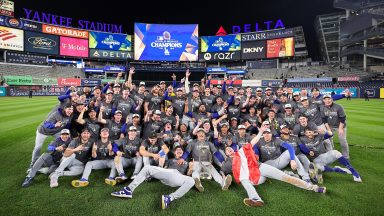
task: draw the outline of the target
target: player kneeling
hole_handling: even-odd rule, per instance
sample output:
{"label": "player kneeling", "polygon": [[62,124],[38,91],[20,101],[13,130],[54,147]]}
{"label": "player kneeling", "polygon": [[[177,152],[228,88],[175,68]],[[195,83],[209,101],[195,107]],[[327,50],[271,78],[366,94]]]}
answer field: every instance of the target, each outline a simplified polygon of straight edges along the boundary
{"label": "player kneeling", "polygon": [[148,178],[154,178],[160,180],[164,184],[173,187],[179,187],[175,192],[168,195],[163,195],[161,199],[162,205],[162,209],[168,208],[171,202],[182,197],[193,187],[195,183],[192,177],[184,175],[187,171],[188,167],[188,163],[182,160],[183,150],[180,146],[174,147],[174,152],[175,158],[167,161],[167,169],[155,166],[145,166],[131,183],[120,191],[115,192],[111,193],[112,196],[119,197],[128,198],[132,198],[133,191],[143,182]]}

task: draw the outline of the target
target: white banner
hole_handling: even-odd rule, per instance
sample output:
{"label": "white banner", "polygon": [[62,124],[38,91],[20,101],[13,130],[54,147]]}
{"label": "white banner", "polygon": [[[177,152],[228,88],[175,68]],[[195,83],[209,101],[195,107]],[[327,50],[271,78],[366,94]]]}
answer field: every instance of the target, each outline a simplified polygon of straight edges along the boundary
{"label": "white banner", "polygon": [[254,87],[258,87],[262,86],[262,81],[260,80],[243,80],[242,83],[242,87],[248,87],[246,86]]}
{"label": "white banner", "polygon": [[21,30],[0,26],[0,49],[15,50],[20,51],[24,51],[24,34],[23,30]]}

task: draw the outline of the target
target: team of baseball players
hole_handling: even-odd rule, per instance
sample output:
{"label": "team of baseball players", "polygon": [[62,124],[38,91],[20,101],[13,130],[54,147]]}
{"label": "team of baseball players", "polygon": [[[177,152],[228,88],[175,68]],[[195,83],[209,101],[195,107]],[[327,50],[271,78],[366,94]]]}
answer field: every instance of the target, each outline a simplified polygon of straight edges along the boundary
{"label": "team of baseball players", "polygon": [[[121,87],[119,83],[120,73],[114,85],[107,83],[104,87],[86,88],[81,90],[71,87],[66,94],[59,97],[60,104],[50,111],[46,119],[37,127],[35,144],[30,165],[22,187],[29,187],[38,172],[49,174],[50,188],[58,187],[60,176],[82,176],[72,181],[72,187],[86,187],[93,181],[91,170],[110,169],[109,175],[105,177],[105,183],[113,186],[125,181],[133,180],[129,185],[110,195],[118,197],[132,198],[133,192],[142,182],[157,179],[166,185],[179,188],[173,193],[161,196],[162,208],[167,208],[172,201],[180,198],[195,186],[199,192],[204,192],[203,179],[214,179],[220,186],[222,190],[228,190],[233,178],[244,187],[248,195],[243,201],[246,206],[260,206],[264,205],[254,186],[264,183],[267,177],[286,182],[300,188],[324,194],[327,188],[316,184],[323,184],[323,172],[334,172],[352,175],[354,182],[362,182],[360,175],[350,164],[349,151],[347,140],[347,123],[344,109],[333,101],[344,97],[340,95],[321,95],[318,88],[313,88],[310,97],[305,90],[299,93],[289,88],[280,88],[273,92],[271,88],[237,88],[232,85],[234,80],[224,80],[222,85],[211,85],[210,77],[190,86],[188,70],[179,84],[173,74],[173,83],[167,87],[164,81],[152,87],[151,91],[146,90],[144,81],[137,87],[132,81],[135,68],[131,68],[126,82]],[[45,153],[41,154],[41,149],[47,136],[55,137]],[[334,149],[332,137],[337,132],[342,151]],[[126,174],[129,168],[134,170],[129,178]],[[336,161],[342,166],[330,166]],[[288,166],[293,171],[283,170]]]}

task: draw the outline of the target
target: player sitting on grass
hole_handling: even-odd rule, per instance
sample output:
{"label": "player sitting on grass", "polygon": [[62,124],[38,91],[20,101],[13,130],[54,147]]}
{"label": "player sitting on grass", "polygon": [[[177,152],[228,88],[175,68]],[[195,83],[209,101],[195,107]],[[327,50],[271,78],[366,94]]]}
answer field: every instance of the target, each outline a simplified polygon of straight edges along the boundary
{"label": "player sitting on grass", "polygon": [[72,181],[72,187],[83,187],[88,186],[89,182],[88,180],[92,170],[94,169],[98,169],[113,168],[110,173],[110,177],[113,178],[116,176],[116,170],[114,167],[114,161],[112,157],[115,154],[112,150],[112,146],[111,142],[109,138],[109,128],[102,128],[100,134],[100,139],[95,142],[92,147],[92,161],[87,162],[81,179]]}
{"label": "player sitting on grass", "polygon": [[[354,182],[363,182],[359,174],[352,166],[349,162],[340,152],[336,150],[332,150],[327,152],[324,144],[324,140],[329,138],[333,135],[331,131],[328,131],[324,134],[315,134],[312,128],[305,128],[305,137],[302,137],[301,140],[303,144],[298,145],[304,154],[309,155],[309,159],[314,162],[309,165],[309,173],[311,178],[314,182],[323,183],[322,172],[336,172],[346,174],[352,174]],[[337,166],[333,168],[326,165],[333,163],[337,160],[341,164],[347,168],[344,168]]]}
{"label": "player sitting on grass", "polygon": [[61,158],[63,157],[63,153],[67,147],[71,140],[70,137],[70,131],[67,129],[63,129],[60,133],[60,137],[53,141],[48,145],[48,152],[47,152],[40,156],[37,160],[33,165],[26,178],[22,184],[22,187],[27,187],[31,184],[33,179],[35,176],[37,171],[44,166],[45,167],[49,168],[47,173],[49,173],[58,167],[60,163]]}
{"label": "player sitting on grass", "polygon": [[125,187],[120,191],[114,192],[110,194],[115,197],[132,198],[133,191],[143,182],[149,178],[154,178],[160,180],[164,184],[173,187],[179,187],[175,192],[168,195],[162,195],[161,202],[162,200],[162,209],[168,208],[171,202],[182,197],[193,187],[195,182],[191,177],[184,175],[187,171],[188,167],[188,163],[182,159],[183,154],[183,150],[180,146],[176,146],[173,151],[175,158],[167,161],[167,169],[155,166],[146,166],[141,170],[137,176],[129,185]]}

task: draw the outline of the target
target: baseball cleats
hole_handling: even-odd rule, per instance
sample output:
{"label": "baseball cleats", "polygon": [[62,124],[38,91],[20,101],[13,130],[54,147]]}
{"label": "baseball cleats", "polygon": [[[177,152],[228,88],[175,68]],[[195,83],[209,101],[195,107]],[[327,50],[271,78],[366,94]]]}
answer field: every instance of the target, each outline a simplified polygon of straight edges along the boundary
{"label": "baseball cleats", "polygon": [[126,174],[122,173],[117,177],[116,176],[115,180],[118,184],[119,183],[123,182],[128,179],[125,175]]}
{"label": "baseball cleats", "polygon": [[109,177],[105,179],[105,183],[112,186],[116,185],[117,182],[116,181],[113,177]]}
{"label": "baseball cleats", "polygon": [[169,207],[169,206],[171,202],[171,197],[168,195],[162,195],[162,208],[163,210]]}
{"label": "baseball cleats", "polygon": [[73,180],[71,183],[73,187],[78,187],[76,188],[81,187],[85,187],[89,185],[89,183],[87,179],[82,178],[79,180]]}
{"label": "baseball cleats", "polygon": [[222,190],[228,190],[228,189],[232,182],[232,177],[231,175],[227,175],[223,180],[224,181],[223,183]]}
{"label": "baseball cleats", "polygon": [[245,198],[243,201],[243,202],[246,206],[253,207],[259,207],[264,205],[264,202],[261,200],[253,199]]}
{"label": "baseball cleats", "polygon": [[131,188],[125,187],[120,191],[114,192],[111,193],[112,196],[124,198],[132,198],[132,191],[129,189]]}
{"label": "baseball cleats", "polygon": [[32,182],[33,178],[27,176],[22,184],[22,187],[26,187],[30,186],[30,185]]}
{"label": "baseball cleats", "polygon": [[356,182],[361,183],[362,181],[361,177],[359,176],[361,175],[353,175],[353,180]]}
{"label": "baseball cleats", "polygon": [[54,175],[53,174],[50,178],[50,187],[53,188],[58,187],[59,186],[58,182],[58,178]]}
{"label": "baseball cleats", "polygon": [[320,187],[318,186],[314,191],[318,193],[326,193],[326,187]]}
{"label": "baseball cleats", "polygon": [[203,187],[199,178],[194,178],[195,184],[195,186],[199,192],[204,192],[204,187]]}
{"label": "baseball cleats", "polygon": [[309,174],[312,181],[317,184],[318,182],[319,184],[318,175],[318,171],[319,171],[317,167],[314,163],[311,162],[309,166]]}

